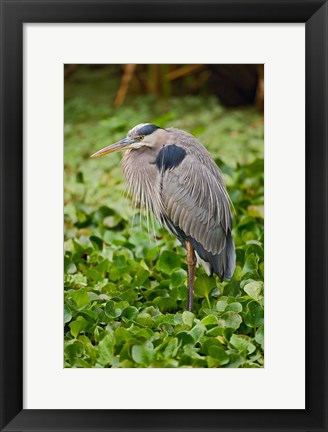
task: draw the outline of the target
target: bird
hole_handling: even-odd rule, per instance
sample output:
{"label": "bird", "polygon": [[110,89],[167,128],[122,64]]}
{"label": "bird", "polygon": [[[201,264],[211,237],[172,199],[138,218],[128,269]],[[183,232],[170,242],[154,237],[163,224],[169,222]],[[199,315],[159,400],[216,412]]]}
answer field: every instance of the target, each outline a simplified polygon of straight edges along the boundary
{"label": "bird", "polygon": [[235,270],[236,260],[235,246],[232,234],[232,203],[227,191],[222,173],[204,145],[190,133],[176,128],[163,128],[151,123],[141,123],[132,128],[125,138],[94,153],[91,157],[96,158],[120,150],[124,151],[122,162],[123,173],[134,205],[151,211],[160,224],[176,237],[186,250],[187,271],[187,310],[192,312],[194,303],[194,287],[196,264],[202,264],[207,275],[217,274],[220,280],[230,280]]}

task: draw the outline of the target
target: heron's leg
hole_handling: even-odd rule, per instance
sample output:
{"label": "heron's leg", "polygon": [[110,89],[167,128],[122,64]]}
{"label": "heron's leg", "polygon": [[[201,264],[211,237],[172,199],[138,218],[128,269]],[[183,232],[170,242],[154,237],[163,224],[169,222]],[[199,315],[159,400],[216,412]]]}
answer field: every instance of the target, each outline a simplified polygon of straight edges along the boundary
{"label": "heron's leg", "polygon": [[195,272],[197,260],[192,245],[187,241],[186,240],[187,259],[188,271],[187,288],[188,286],[187,295],[187,310],[192,312],[193,310],[194,294],[194,284]]}

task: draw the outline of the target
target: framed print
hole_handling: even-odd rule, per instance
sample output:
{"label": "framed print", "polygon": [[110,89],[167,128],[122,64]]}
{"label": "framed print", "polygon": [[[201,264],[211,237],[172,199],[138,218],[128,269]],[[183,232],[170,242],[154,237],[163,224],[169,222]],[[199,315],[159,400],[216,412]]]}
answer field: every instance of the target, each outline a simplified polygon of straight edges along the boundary
{"label": "framed print", "polygon": [[[34,430],[210,430],[325,431],[328,425],[325,407],[327,398],[327,277],[325,267],[327,256],[327,177],[327,29],[328,7],[326,1],[272,1],[154,2],[72,1],[15,2],[3,0],[1,4],[1,217],[1,431]],[[84,98],[78,93],[89,65],[97,71],[96,85],[100,88],[101,74],[122,71],[140,74],[134,85],[147,86],[147,80],[160,64],[166,72],[182,73],[176,65],[185,65],[196,71],[199,65],[264,64],[265,242],[265,363],[263,359],[262,316],[258,318],[264,269],[257,267],[258,278],[245,278],[244,298],[224,306],[218,292],[196,296],[195,310],[198,315],[180,313],[181,324],[167,315],[183,306],[184,294],[177,283],[175,303],[155,297],[144,289],[147,313],[134,320],[140,304],[131,290],[125,290],[122,299],[114,283],[122,277],[115,271],[102,292],[75,294],[74,278],[67,281],[65,341],[69,349],[63,366],[62,298],[63,254],[63,159],[67,170],[77,165],[69,201],[75,193],[83,196],[82,152],[91,172],[97,169],[98,159],[89,160],[88,155],[115,142],[97,135],[99,130],[126,135],[129,122],[147,112],[142,104],[126,111],[124,122],[116,118],[114,123],[101,113],[101,99]],[[96,311],[102,314],[100,304],[106,308],[98,330],[92,326],[92,337],[106,329],[116,335],[123,309],[126,324],[133,316],[133,342],[127,356],[116,357],[103,342],[102,361],[96,353],[94,364],[89,358],[76,351],[75,341],[86,349],[90,335],[86,330]],[[157,333],[157,342],[139,343],[151,334],[142,320],[154,316],[170,326],[181,325],[179,336],[165,340]],[[90,233],[84,219],[90,214],[81,207],[81,213],[68,209],[80,230],[79,235],[93,237],[94,250],[102,253],[101,226]],[[216,331],[214,324],[227,318],[245,320],[245,332],[232,339],[232,332]],[[178,269],[161,258],[155,268],[165,274],[187,274],[187,266]],[[86,129],[77,121],[72,125],[72,118],[90,117],[93,109],[99,109],[95,128],[91,121]],[[111,228],[126,223],[116,219],[114,198],[112,207],[103,214]],[[175,105],[176,113],[161,120],[160,128],[171,126],[186,110]],[[169,365],[156,356],[161,346],[173,355]],[[66,244],[66,263],[74,274],[71,246]],[[187,341],[197,329],[201,329],[195,351]],[[158,129],[148,125],[148,130],[132,136],[140,141]],[[64,73],[77,76],[73,88],[64,83]],[[211,72],[203,69],[193,86],[205,81]],[[168,298],[167,280],[163,277],[160,293]],[[180,163],[186,154],[176,146],[173,151]],[[182,360],[172,352],[186,344]],[[121,253],[114,257],[121,265],[126,258]],[[214,116],[204,122],[204,128],[209,130]],[[166,253],[168,261],[175,261],[175,252]],[[126,325],[119,338],[129,337]],[[104,161],[102,178],[109,179]],[[74,315],[74,308],[80,304],[82,313]],[[128,273],[123,279],[130,285],[132,278]],[[115,103],[122,103],[124,84],[123,89]],[[84,250],[78,265],[83,269]],[[95,345],[105,340],[101,333]],[[95,309],[85,310],[90,301]],[[240,163],[235,169],[241,172],[244,166]],[[85,66],[76,71],[76,64]]]}

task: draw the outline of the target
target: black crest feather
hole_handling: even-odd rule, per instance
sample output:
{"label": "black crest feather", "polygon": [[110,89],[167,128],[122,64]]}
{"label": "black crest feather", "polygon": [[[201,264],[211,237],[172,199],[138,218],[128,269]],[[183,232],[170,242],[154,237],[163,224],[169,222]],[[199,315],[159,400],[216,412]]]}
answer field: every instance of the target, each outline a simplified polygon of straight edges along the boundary
{"label": "black crest feather", "polygon": [[142,136],[146,136],[152,134],[155,130],[159,129],[159,127],[153,124],[145,124],[139,129],[138,130],[138,134]]}

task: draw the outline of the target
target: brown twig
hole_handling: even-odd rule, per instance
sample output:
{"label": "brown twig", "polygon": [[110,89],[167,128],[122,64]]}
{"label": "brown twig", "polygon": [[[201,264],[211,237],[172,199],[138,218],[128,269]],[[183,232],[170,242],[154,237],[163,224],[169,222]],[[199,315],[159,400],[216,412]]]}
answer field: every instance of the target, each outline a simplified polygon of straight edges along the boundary
{"label": "brown twig", "polygon": [[117,107],[121,106],[124,102],[129,86],[134,74],[137,65],[135,64],[126,64],[125,66],[123,75],[121,81],[120,87],[115,98],[114,102],[114,106]]}
{"label": "brown twig", "polygon": [[203,64],[192,64],[190,65],[186,65],[174,70],[170,72],[166,75],[166,79],[172,81],[174,80],[193,73],[203,68]]}

